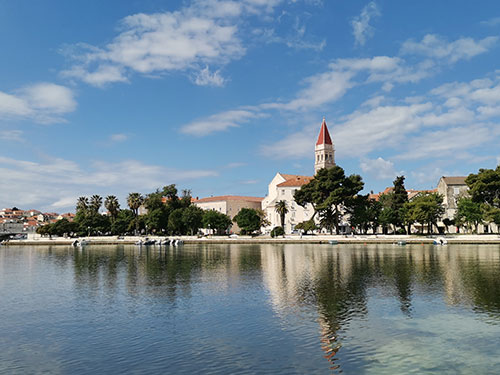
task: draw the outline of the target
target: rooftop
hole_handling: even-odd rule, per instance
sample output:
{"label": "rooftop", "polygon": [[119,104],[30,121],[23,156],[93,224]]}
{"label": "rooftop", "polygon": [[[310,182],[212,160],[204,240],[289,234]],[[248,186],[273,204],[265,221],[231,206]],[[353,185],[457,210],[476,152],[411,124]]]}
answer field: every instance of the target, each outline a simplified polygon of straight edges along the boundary
{"label": "rooftop", "polygon": [[331,145],[333,144],[327,127],[325,118],[323,118],[323,122],[322,122],[320,131],[316,145],[327,144]]}
{"label": "rooftop", "polygon": [[285,174],[281,174],[280,172],[280,175],[287,180],[277,185],[279,187],[295,187],[295,186],[299,187],[309,183],[314,177],[310,176],[293,175]]}
{"label": "rooftop", "polygon": [[243,201],[261,203],[264,198],[260,197],[238,196],[229,195],[225,195],[223,196],[219,196],[203,198],[195,201],[194,203],[206,203],[210,202],[229,201]]}

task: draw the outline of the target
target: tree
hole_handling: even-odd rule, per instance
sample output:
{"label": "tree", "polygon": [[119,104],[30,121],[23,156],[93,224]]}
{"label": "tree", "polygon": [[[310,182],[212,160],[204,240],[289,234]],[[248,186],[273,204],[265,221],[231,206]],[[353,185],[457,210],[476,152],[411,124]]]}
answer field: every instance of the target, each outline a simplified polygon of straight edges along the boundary
{"label": "tree", "polygon": [[461,226],[465,224],[467,225],[467,230],[470,231],[471,227],[476,234],[478,225],[482,222],[483,214],[480,204],[467,197],[463,197],[458,200],[457,207],[457,211],[455,215],[455,221],[456,225]]}
{"label": "tree", "polygon": [[181,208],[177,208],[171,212],[168,218],[168,229],[170,233],[180,235],[185,234],[186,230],[183,219],[183,209]]}
{"label": "tree", "polygon": [[91,214],[98,214],[103,202],[103,200],[101,196],[97,195],[93,195],[90,199],[89,210]]}
{"label": "tree", "polygon": [[443,202],[443,198],[440,194],[434,193],[424,193],[417,196],[410,202],[405,205],[407,210],[408,221],[421,223],[423,225],[427,223],[428,233],[431,233],[433,225],[437,226],[437,222],[444,212]]}
{"label": "tree", "polygon": [[232,222],[229,216],[213,210],[207,210],[203,212],[202,223],[202,227],[206,229],[210,229],[215,230],[218,235],[223,234],[229,229],[232,224]]}
{"label": "tree", "polygon": [[339,166],[335,166],[327,169],[320,169],[315,176],[308,184],[304,185],[294,194],[294,198],[297,203],[304,207],[308,204],[312,205],[314,209],[313,219],[318,212],[323,218],[323,224],[331,228],[334,227],[339,234],[339,216],[353,206],[356,194],[363,189],[364,183],[359,175],[351,175],[347,177],[343,169]]}
{"label": "tree", "polygon": [[253,209],[247,208],[242,208],[239,212],[232,220],[237,223],[240,229],[242,234],[250,234],[256,231],[260,228],[261,219],[257,211]]}
{"label": "tree", "polygon": [[203,214],[203,210],[197,206],[191,205],[183,210],[182,219],[184,226],[190,233],[192,235],[196,233],[202,225]]}
{"label": "tree", "polygon": [[455,224],[455,223],[454,219],[446,218],[444,218],[443,221],[442,221],[445,226],[445,227],[446,232],[450,232],[449,231],[448,227]]}
{"label": "tree", "polygon": [[380,218],[381,204],[377,201],[369,198],[369,195],[357,195],[353,201],[353,204],[350,210],[350,215],[349,222],[352,227],[359,228],[361,232],[366,234],[371,227],[375,233],[379,224]]}
{"label": "tree", "polygon": [[115,221],[117,216],[120,209],[120,206],[117,197],[113,195],[109,195],[105,198],[104,205],[105,207],[109,213],[113,223]]}
{"label": "tree", "polygon": [[394,214],[393,220],[392,224],[397,228],[403,227],[404,220],[405,214],[405,205],[408,201],[408,195],[404,184],[405,176],[397,176],[393,183],[394,187],[393,191],[391,195],[391,207]]}
{"label": "tree", "polygon": [[470,174],[465,181],[469,188],[469,193],[473,202],[479,203],[486,203],[495,207],[500,208],[500,164],[495,170],[491,169],[480,169],[477,174]]}
{"label": "tree", "polygon": [[139,207],[143,204],[144,199],[140,193],[130,193],[127,199],[127,203],[129,207],[137,218],[138,215],[138,211]]}
{"label": "tree", "polygon": [[[495,207],[490,205],[486,203],[482,203],[484,204],[481,204],[481,209],[483,213],[483,221],[486,223],[495,223],[497,226],[500,225],[500,208]],[[499,230],[500,232],[500,227]]]}
{"label": "tree", "polygon": [[[119,211],[115,220],[111,224],[111,230],[112,234],[117,235],[122,235],[128,232],[129,228],[135,217],[134,213],[131,210],[125,209]],[[135,229],[135,223],[133,227]]]}
{"label": "tree", "polygon": [[285,200],[279,200],[275,205],[275,210],[280,216],[281,227],[285,230],[285,219],[286,215],[288,212],[287,204]]}
{"label": "tree", "polygon": [[309,219],[311,220],[300,222],[302,223],[298,223],[295,228],[298,230],[303,230],[306,235],[309,232],[313,232],[317,228],[315,223],[313,219]]}
{"label": "tree", "polygon": [[78,198],[76,208],[76,215],[80,214],[81,215],[86,215],[88,210],[89,202],[87,197],[83,196],[82,196]]}

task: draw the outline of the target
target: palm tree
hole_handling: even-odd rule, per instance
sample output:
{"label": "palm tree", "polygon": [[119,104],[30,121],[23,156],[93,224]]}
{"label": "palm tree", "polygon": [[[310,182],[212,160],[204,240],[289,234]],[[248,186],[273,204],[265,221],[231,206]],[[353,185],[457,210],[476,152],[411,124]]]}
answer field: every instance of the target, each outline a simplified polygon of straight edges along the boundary
{"label": "palm tree", "polygon": [[105,208],[107,209],[113,221],[115,220],[120,209],[120,206],[117,197],[113,195],[110,195],[106,197],[104,204]]}
{"label": "palm tree", "polygon": [[90,199],[90,204],[89,206],[90,210],[93,214],[97,214],[102,205],[103,201],[102,197],[98,195],[93,195]]}
{"label": "palm tree", "polygon": [[78,198],[76,207],[76,211],[77,213],[86,214],[89,207],[89,202],[87,197],[83,196],[82,196]]}
{"label": "palm tree", "polygon": [[140,193],[130,193],[127,199],[127,203],[129,207],[134,213],[135,216],[138,216],[138,211],[139,207],[143,204],[144,199]]}
{"label": "palm tree", "polygon": [[286,201],[283,200],[279,200],[275,205],[275,210],[280,216],[281,226],[284,230],[285,228],[285,217],[288,212],[288,210]]}

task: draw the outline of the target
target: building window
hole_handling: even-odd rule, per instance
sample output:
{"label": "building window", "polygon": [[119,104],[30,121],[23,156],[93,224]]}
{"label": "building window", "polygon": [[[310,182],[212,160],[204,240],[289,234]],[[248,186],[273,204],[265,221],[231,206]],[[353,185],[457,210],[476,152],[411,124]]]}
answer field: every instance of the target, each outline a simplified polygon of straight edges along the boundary
{"label": "building window", "polygon": [[454,188],[453,191],[454,191],[454,195],[459,195],[460,190],[458,189],[460,188]]}
{"label": "building window", "polygon": [[281,191],[281,195],[285,195],[285,191],[283,188]]}

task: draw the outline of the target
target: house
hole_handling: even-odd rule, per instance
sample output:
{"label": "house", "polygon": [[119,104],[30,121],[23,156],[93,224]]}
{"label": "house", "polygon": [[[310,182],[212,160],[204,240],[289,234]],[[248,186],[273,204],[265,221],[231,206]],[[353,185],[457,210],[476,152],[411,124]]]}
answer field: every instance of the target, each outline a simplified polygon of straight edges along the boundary
{"label": "house", "polygon": [[[232,219],[235,217],[242,208],[249,208],[259,210],[261,209],[261,204],[263,199],[262,197],[240,196],[227,195],[223,196],[209,197],[192,201],[194,205],[205,210],[213,210],[224,214],[228,216]],[[231,229],[234,232],[239,232],[239,228],[235,222]]]}
{"label": "house", "polygon": [[442,176],[438,182],[437,191],[439,194],[443,196],[443,205],[445,209],[444,213],[443,218],[454,219],[456,212],[458,199],[468,195],[468,187],[465,182],[466,176]]}
{"label": "house", "polygon": [[268,193],[262,202],[262,208],[270,225],[263,230],[269,231],[273,228],[281,225],[281,218],[275,207],[278,201],[284,200],[287,206],[288,212],[285,216],[285,233],[290,233],[294,231],[296,225],[301,222],[310,220],[314,214],[314,210],[311,204],[306,205],[306,207],[302,207],[295,202],[294,197],[295,192],[314,178],[311,176],[291,175],[287,174],[277,173],[268,186]]}

